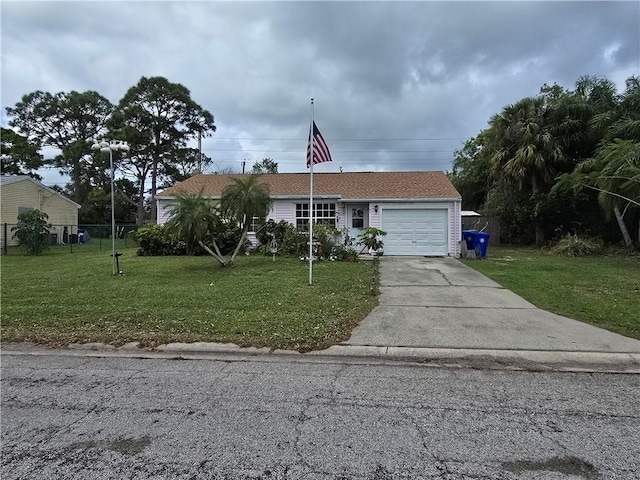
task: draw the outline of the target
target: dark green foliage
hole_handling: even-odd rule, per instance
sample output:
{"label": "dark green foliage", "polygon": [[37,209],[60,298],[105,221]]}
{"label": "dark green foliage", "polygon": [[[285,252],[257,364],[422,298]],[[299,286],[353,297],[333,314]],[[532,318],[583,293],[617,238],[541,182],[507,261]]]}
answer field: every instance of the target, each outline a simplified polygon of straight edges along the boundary
{"label": "dark green foliage", "polygon": [[93,163],[104,161],[104,155],[92,155],[90,138],[95,138],[104,133],[106,120],[112,112],[112,105],[106,98],[94,91],[80,92],[72,91],[53,94],[47,92],[37,91],[23,96],[20,102],[11,108],[6,108],[9,119],[9,125],[16,128],[32,142],[40,147],[47,146],[58,148],[62,152],[54,160],[55,165],[72,178],[71,191],[75,203],[82,204],[89,192],[93,174],[104,175],[104,168],[92,169]]}
{"label": "dark green foliage", "polygon": [[168,237],[166,233],[166,229],[161,225],[153,224],[148,226],[139,228],[136,232],[132,234],[133,239],[140,245],[136,255],[143,256],[183,255],[187,254],[186,242],[173,240]]}
{"label": "dark green foliage", "polygon": [[143,77],[127,91],[116,107],[108,123],[110,134],[114,137],[128,142],[131,149],[122,167],[136,177],[139,190],[138,218],[144,214],[142,199],[145,189],[145,181],[149,176],[151,181],[151,220],[156,221],[156,205],[155,198],[159,180],[165,177],[173,177],[181,173],[192,172],[202,160],[193,150],[186,150],[188,141],[209,135],[216,130],[213,115],[194,101],[191,97],[191,92],[183,85],[171,82],[163,77]]}
{"label": "dark green foliage", "polygon": [[266,255],[272,255],[270,244],[274,238],[277,246],[277,254],[287,256],[300,256],[308,252],[308,232],[300,231],[296,229],[294,225],[282,220],[279,222],[269,221],[262,225],[256,234],[258,240],[260,244],[259,250]]}
{"label": "dark green foliage", "polygon": [[51,225],[47,223],[48,215],[40,210],[35,209],[19,214],[17,218],[19,223],[11,229],[14,238],[18,240],[20,246],[24,248],[29,255],[38,255],[48,248],[48,241],[49,229]]}
{"label": "dark green foliage", "polygon": [[388,233],[384,231],[373,227],[366,227],[358,237],[358,241],[357,244],[364,246],[368,251],[375,252],[383,248],[384,244],[383,241],[383,237]]}
{"label": "dark green foliage", "polygon": [[[193,245],[192,250],[188,253],[187,242],[181,239],[169,235],[167,227],[161,225],[153,224],[148,226],[137,229],[132,235],[132,239],[139,244],[138,255],[143,256],[189,255],[194,255],[199,256],[208,254],[202,247],[197,244]],[[236,247],[243,232],[238,227],[226,226],[216,235],[218,247],[223,255],[228,255],[232,253]],[[250,242],[246,241],[241,246],[240,253],[246,252],[250,246]],[[211,240],[203,242],[209,247],[212,247]]]}
{"label": "dark green foliage", "polygon": [[313,236],[314,240],[320,243],[321,248],[318,253],[318,256],[323,259],[328,259],[330,256],[333,249],[336,244],[337,238],[339,234],[338,230],[333,226],[325,224],[313,224]]}
{"label": "dark green foliage", "polygon": [[[221,253],[226,256],[231,255],[240,242],[242,235],[242,229],[229,224],[228,224],[216,234],[216,241]],[[238,253],[245,253],[250,249],[251,243],[245,238],[240,245]],[[195,252],[198,254],[205,254],[204,250],[201,250],[202,253]]]}
{"label": "dark green foliage", "polygon": [[352,247],[350,247],[337,243],[332,249],[330,253],[329,259],[333,261],[355,261],[357,258],[357,250]]}
{"label": "dark green foliage", "polygon": [[452,172],[447,175],[462,197],[462,208],[466,210],[480,210],[486,200],[491,184],[489,166],[489,159],[487,153],[486,143],[488,142],[486,131],[483,131],[477,136],[467,141],[461,149],[454,152],[455,156]]}
{"label": "dark green foliage", "polygon": [[[629,77],[624,93],[618,95],[613,82],[598,77],[584,76],[577,80],[574,90],[566,90],[558,85],[543,85],[538,96],[522,99],[505,107],[490,119],[489,127],[470,140],[457,152],[450,178],[463,197],[463,208],[477,210],[488,216],[496,216],[500,219],[503,242],[542,245],[559,233],[585,232],[615,241],[622,239],[628,247],[636,240],[640,242],[640,147],[640,78]],[[612,230],[609,218],[616,222],[618,228]]]}
{"label": "dark green foliage", "polygon": [[45,164],[42,156],[38,151],[38,146],[35,142],[30,142],[27,137],[17,134],[12,130],[1,127],[0,138],[1,143],[0,154],[0,171],[6,175],[28,175],[41,181],[42,177],[34,171],[41,167]]}
{"label": "dark green foliage", "polygon": [[264,158],[261,162],[257,162],[253,165],[252,169],[252,173],[257,174],[261,174],[278,173],[278,165],[273,159],[269,158]]}

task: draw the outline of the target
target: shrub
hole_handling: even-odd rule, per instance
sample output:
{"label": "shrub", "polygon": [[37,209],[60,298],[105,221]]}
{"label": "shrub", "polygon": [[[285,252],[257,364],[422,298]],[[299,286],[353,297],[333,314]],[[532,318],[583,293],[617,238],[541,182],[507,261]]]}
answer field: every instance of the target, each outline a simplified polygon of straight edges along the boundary
{"label": "shrub", "polygon": [[10,229],[13,233],[13,238],[17,239],[20,246],[24,248],[31,255],[38,255],[48,248],[48,242],[49,228],[52,226],[46,222],[48,215],[40,210],[34,209],[17,215],[18,224]]}
{"label": "shrub", "polygon": [[[242,234],[242,229],[235,226],[230,225],[216,234],[216,241],[222,255],[231,255],[237,246]],[[250,240],[245,239],[238,253],[245,253],[251,246]],[[200,255],[207,253],[199,246],[197,246],[195,254]],[[212,248],[212,244],[210,242],[206,242],[208,247]]]}
{"label": "shrub", "polygon": [[552,254],[559,256],[565,256],[574,257],[596,255],[601,253],[603,249],[603,243],[600,239],[596,239],[587,237],[582,237],[576,234],[567,234],[560,239],[550,250]]}
{"label": "shrub", "polygon": [[167,237],[164,226],[153,224],[148,226],[139,228],[132,236],[134,240],[138,243],[139,248],[136,255],[143,256],[183,255],[186,255],[186,246],[185,242],[172,242]]}
{"label": "shrub", "polygon": [[329,258],[330,255],[337,242],[337,236],[339,235],[339,231],[333,226],[325,224],[313,224],[313,234],[314,240],[320,243],[321,247],[321,251],[320,258]]}
{"label": "shrub", "polygon": [[355,261],[357,258],[357,251],[353,247],[340,244],[336,244],[332,249],[330,253],[329,259],[333,261]]}
{"label": "shrub", "polygon": [[384,231],[373,227],[366,227],[363,231],[358,237],[357,245],[362,245],[369,250],[369,253],[378,253],[383,247],[383,243],[382,238],[388,233]]}
{"label": "shrub", "polygon": [[308,232],[297,230],[295,226],[283,220],[279,222],[270,221],[263,224],[256,234],[257,238],[260,243],[259,251],[266,255],[272,255],[271,248],[271,241],[275,239],[277,246],[277,252],[279,255],[292,256],[299,256],[305,253],[308,249]]}
{"label": "shrub", "polygon": [[[182,239],[177,241],[171,240],[167,233],[165,226],[153,224],[148,226],[140,228],[132,235],[133,240],[138,243],[140,247],[136,255],[143,256],[187,255],[187,243]],[[242,230],[234,226],[229,226],[217,234],[216,238],[219,249],[223,255],[230,255],[235,249],[241,236]],[[209,254],[199,245],[196,245],[193,254],[197,256]],[[246,252],[250,246],[250,242],[246,239],[240,250],[240,254]],[[209,248],[213,248],[211,242],[205,242]]]}

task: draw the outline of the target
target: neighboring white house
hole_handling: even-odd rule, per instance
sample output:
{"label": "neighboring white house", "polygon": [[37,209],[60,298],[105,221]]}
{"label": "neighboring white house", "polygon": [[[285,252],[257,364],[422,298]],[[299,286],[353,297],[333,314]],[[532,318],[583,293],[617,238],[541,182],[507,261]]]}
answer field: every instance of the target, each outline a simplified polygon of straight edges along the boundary
{"label": "neighboring white house", "polygon": [[50,229],[52,243],[59,243],[63,241],[64,230],[66,226],[68,233],[77,233],[78,223],[78,212],[80,205],[44,185],[31,177],[24,175],[1,175],[0,192],[0,245],[4,245],[5,225],[6,224],[7,245],[16,245],[17,241],[12,238],[11,228],[17,224],[17,218],[20,213],[35,209],[42,211],[48,215],[48,222],[53,225]]}
{"label": "neighboring white house", "polygon": [[[387,232],[384,242],[384,255],[455,256],[460,256],[461,222],[461,196],[443,172],[421,171],[403,172],[314,173],[314,200],[316,221],[333,225],[340,229],[346,226],[350,237],[357,237],[365,227],[377,227]],[[267,218],[276,221],[284,220],[299,227],[306,227],[309,221],[309,174],[293,173],[262,174],[261,181],[268,186],[273,203]],[[232,177],[243,177],[239,174],[225,175],[202,175],[196,175],[165,190],[157,196],[158,224],[164,224],[168,219],[168,211],[176,196],[182,194],[201,194],[214,198],[219,198]],[[250,241],[255,242],[255,234],[250,236]]]}

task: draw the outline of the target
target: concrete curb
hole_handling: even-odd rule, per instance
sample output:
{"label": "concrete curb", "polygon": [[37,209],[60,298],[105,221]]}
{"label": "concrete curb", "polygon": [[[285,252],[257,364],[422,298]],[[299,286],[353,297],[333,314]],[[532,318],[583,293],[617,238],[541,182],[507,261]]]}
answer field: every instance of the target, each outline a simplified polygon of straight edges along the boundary
{"label": "concrete curb", "polygon": [[418,348],[414,347],[334,345],[324,350],[304,353],[287,350],[271,350],[266,347],[259,348],[253,347],[244,348],[234,344],[197,342],[161,345],[152,349],[140,348],[138,343],[129,343],[119,347],[100,343],[72,344],[65,348],[52,348],[25,343],[2,344],[1,354],[16,355],[57,355],[102,357],[194,359],[217,359],[251,361],[267,360],[272,361],[313,361],[343,363],[373,363],[377,364],[406,363],[437,367],[546,372],[575,372],[640,374],[640,353],[628,353],[480,349],[446,348]]}

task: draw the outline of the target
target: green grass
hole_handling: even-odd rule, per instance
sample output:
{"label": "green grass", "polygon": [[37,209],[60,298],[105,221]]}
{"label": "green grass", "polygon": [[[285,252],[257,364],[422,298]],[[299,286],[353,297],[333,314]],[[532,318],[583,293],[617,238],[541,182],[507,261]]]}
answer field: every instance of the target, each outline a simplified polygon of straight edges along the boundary
{"label": "green grass", "polygon": [[244,346],[263,346],[304,351],[325,348],[348,338],[351,331],[377,304],[377,297],[370,293],[371,263],[326,262],[314,263],[314,286],[308,286],[308,263],[297,259],[245,256],[238,258],[235,266],[222,268],[210,257],[137,257],[133,247],[122,250],[121,267],[125,276],[112,277],[110,251],[77,248],[71,255],[65,247],[55,247],[39,258],[13,255],[2,257],[2,341],[28,341],[58,345],[77,342],[105,342],[117,345],[135,341],[147,346],[180,341],[232,342]]}
{"label": "green grass", "polygon": [[559,257],[544,251],[534,249],[501,247],[490,249],[485,260],[462,260],[468,265],[488,276],[503,286],[513,291],[542,309],[599,326],[626,336],[640,339],[640,257],[621,256]]}

